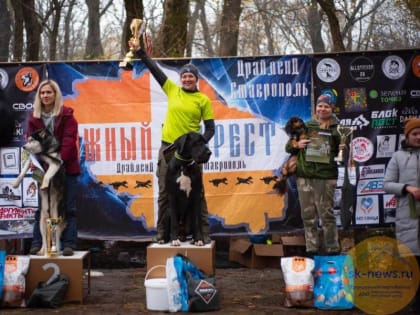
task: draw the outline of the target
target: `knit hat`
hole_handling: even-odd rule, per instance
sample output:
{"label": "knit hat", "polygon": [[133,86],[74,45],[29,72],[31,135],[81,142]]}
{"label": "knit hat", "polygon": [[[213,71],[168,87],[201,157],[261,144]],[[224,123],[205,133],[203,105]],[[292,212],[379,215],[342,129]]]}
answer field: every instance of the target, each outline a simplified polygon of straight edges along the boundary
{"label": "knit hat", "polygon": [[336,104],[337,94],[337,92],[333,89],[326,89],[321,91],[321,95],[317,98],[316,105],[320,104],[321,103],[325,103],[329,105],[330,107],[334,108]]}
{"label": "knit hat", "polygon": [[416,128],[420,128],[420,118],[411,118],[406,120],[405,119],[404,126],[404,134],[406,138],[411,131]]}
{"label": "knit hat", "polygon": [[180,69],[180,73],[181,77],[184,73],[192,73],[198,80],[198,69],[192,64],[186,64]]}

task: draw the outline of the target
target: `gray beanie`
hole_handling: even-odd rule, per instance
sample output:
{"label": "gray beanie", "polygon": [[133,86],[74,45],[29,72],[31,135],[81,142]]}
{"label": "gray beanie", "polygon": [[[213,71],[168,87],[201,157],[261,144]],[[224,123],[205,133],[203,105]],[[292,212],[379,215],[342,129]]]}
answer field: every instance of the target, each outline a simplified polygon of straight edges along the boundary
{"label": "gray beanie", "polygon": [[180,69],[180,73],[181,77],[184,73],[192,73],[198,80],[198,69],[192,64],[188,63],[181,67],[183,68]]}

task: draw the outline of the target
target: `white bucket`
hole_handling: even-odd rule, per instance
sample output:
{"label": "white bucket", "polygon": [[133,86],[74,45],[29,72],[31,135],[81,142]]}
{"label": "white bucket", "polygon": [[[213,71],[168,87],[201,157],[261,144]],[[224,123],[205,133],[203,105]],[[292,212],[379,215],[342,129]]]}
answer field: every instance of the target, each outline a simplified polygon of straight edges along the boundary
{"label": "white bucket", "polygon": [[148,271],[146,275],[144,284],[146,289],[146,306],[148,310],[161,311],[169,311],[169,304],[167,284],[167,278],[159,278],[147,279],[151,271],[157,268],[167,268],[163,265],[158,265],[153,267]]}

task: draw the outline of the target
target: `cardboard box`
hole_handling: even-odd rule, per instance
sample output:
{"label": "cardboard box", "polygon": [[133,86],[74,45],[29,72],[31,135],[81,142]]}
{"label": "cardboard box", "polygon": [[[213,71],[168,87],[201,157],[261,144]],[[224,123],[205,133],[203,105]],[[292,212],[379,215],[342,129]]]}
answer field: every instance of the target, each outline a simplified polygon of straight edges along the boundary
{"label": "cardboard box", "polygon": [[252,244],[249,240],[241,238],[231,238],[230,241],[229,256],[229,260],[233,261],[250,268],[263,268],[267,267],[280,268],[280,258],[284,255],[283,248],[283,244],[274,244],[270,245],[262,244]]}
{"label": "cardboard box", "polygon": [[293,236],[281,236],[281,243],[285,246],[305,246],[306,244],[304,235],[295,235]]}
{"label": "cardboard box", "polygon": [[[40,281],[45,282],[55,273],[64,274],[69,278],[69,285],[64,300],[66,302],[78,302],[82,303],[84,295],[83,292],[84,287],[87,288],[88,294],[90,289],[90,257],[88,251],[75,251],[73,256],[65,256],[51,257],[31,255],[29,269],[26,278],[26,286],[25,295],[28,299]],[[87,283],[84,283],[84,279],[83,272],[84,262],[87,263],[88,272]]]}
{"label": "cardboard box", "polygon": [[151,268],[156,267],[148,274],[148,278],[166,278],[165,268],[157,268],[156,266],[166,266],[166,262],[167,258],[172,257],[179,253],[189,258],[198,268],[202,270],[208,275],[215,275],[215,240],[210,243],[203,246],[197,246],[193,245],[188,242],[184,242],[179,246],[171,246],[169,243],[165,244],[152,244],[147,247],[147,271],[149,272]]}

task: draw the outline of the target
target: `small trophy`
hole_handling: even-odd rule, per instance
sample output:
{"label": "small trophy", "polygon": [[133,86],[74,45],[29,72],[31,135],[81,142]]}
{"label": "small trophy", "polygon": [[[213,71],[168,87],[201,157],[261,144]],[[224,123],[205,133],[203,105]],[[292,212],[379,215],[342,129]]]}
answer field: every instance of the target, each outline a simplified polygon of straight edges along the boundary
{"label": "small trophy", "polygon": [[[141,19],[134,18],[131,22],[130,27],[130,28],[132,35],[131,39],[138,45],[139,43],[140,38],[144,32],[146,28],[146,22]],[[129,50],[126,54],[124,60],[119,63],[119,67],[124,69],[127,70],[132,70],[133,68],[133,60],[135,56],[135,54],[134,50],[131,46]]]}
{"label": "small trophy", "polygon": [[[340,144],[346,144],[347,137],[352,134],[353,130],[353,128],[351,127],[346,127],[342,125],[338,125],[337,128],[337,130],[340,135]],[[344,150],[342,149],[340,149],[336,158],[335,157],[335,161],[338,163],[336,164],[343,164],[344,162]]]}
{"label": "small trophy", "polygon": [[60,242],[59,238],[59,234],[57,230],[59,227],[60,222],[61,224],[61,218],[56,219],[52,218],[49,218],[45,221],[47,221],[47,231],[46,235],[47,245],[47,256],[50,257],[54,257],[59,256],[59,246]]}

